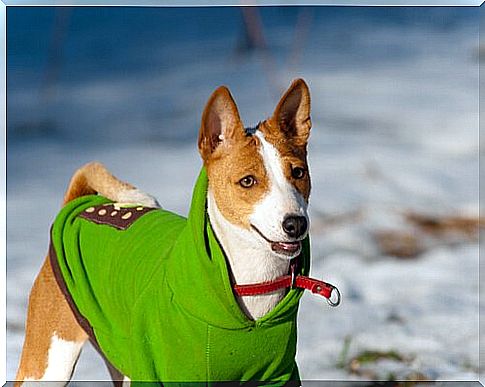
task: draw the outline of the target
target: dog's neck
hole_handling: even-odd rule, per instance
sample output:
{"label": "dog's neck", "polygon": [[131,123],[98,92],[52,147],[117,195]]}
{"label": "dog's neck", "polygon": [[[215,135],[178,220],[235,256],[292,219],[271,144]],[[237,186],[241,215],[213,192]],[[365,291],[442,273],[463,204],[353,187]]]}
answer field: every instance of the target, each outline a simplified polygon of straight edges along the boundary
{"label": "dog's neck", "polygon": [[[219,210],[209,189],[207,203],[208,213],[212,228],[224,252],[234,280],[238,284],[249,284],[273,280],[289,272],[289,261],[277,256],[264,244],[268,243],[252,232],[235,225],[226,220]],[[263,316],[275,307],[285,294],[285,289],[267,295],[238,297],[238,302],[245,313],[254,320]]]}

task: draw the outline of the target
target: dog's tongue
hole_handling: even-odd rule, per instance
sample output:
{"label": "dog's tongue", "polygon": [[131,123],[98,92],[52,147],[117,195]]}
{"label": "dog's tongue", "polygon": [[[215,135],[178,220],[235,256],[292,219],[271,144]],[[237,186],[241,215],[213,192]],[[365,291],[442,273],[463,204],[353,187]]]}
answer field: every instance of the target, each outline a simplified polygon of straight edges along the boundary
{"label": "dog's tongue", "polygon": [[292,254],[298,251],[301,247],[301,242],[273,242],[271,246],[273,251],[281,253]]}

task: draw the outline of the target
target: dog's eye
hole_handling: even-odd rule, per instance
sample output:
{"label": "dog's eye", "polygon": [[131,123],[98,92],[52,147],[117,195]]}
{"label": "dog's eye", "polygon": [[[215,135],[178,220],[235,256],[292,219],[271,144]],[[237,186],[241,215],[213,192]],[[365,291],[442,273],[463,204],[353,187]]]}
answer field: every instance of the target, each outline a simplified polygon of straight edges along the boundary
{"label": "dog's eye", "polygon": [[250,175],[243,177],[239,182],[240,185],[244,188],[249,188],[256,184],[256,180],[254,176]]}
{"label": "dog's eye", "polygon": [[295,179],[300,179],[304,177],[306,173],[305,169],[300,167],[293,167],[291,171],[292,177]]}

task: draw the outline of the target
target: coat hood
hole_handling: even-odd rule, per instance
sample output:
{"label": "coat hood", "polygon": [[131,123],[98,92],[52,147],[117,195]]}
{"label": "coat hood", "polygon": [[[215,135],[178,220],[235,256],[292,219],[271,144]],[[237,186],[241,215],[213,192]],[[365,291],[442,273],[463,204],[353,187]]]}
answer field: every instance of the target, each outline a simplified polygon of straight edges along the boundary
{"label": "coat hood", "polygon": [[[207,201],[208,179],[204,166],[201,170],[193,191],[192,201],[187,223],[174,247],[175,252],[185,250],[185,254],[178,254],[170,259],[172,267],[167,269],[167,281],[174,294],[174,301],[180,305],[187,313],[214,326],[229,329],[246,329],[255,325],[262,326],[269,326],[295,319],[298,308],[299,301],[303,293],[303,289],[290,289],[282,301],[270,312],[256,321],[252,320],[245,315],[239,306],[233,292],[226,258],[211,227],[207,211]],[[309,237],[303,241],[302,252],[298,258],[300,262],[300,274],[308,275],[310,263]]]}

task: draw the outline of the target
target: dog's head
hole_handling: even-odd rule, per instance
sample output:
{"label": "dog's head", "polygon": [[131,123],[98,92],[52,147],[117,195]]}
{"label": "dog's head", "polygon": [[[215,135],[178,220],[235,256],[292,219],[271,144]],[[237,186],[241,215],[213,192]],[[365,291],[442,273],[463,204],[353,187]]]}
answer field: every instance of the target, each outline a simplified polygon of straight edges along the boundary
{"label": "dog's head", "polygon": [[251,233],[254,238],[273,252],[284,258],[292,258],[300,253],[301,243],[308,233],[308,219],[307,208],[311,185],[307,162],[307,143],[311,128],[310,109],[310,96],[308,87],[302,79],[297,79],[291,85],[279,102],[271,118],[261,122],[256,128],[245,129],[240,118],[236,105],[228,89],[222,85],[211,96],[203,113],[198,143],[200,153],[206,167],[209,180],[209,187],[219,211],[228,222]]}

